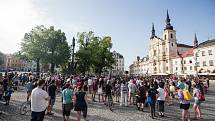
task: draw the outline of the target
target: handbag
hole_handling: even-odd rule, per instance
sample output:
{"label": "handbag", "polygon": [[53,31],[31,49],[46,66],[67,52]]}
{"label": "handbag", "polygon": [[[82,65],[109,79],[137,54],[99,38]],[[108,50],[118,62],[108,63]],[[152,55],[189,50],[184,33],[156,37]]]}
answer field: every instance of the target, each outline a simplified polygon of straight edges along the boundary
{"label": "handbag", "polygon": [[198,96],[198,100],[201,101],[205,101],[205,96],[203,94],[199,94]]}

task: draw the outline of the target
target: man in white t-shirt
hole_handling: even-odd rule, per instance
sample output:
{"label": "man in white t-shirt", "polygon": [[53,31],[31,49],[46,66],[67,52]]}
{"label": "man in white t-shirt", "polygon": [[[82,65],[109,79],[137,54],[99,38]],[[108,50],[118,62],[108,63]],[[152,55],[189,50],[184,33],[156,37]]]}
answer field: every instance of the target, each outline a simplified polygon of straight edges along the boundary
{"label": "man in white t-shirt", "polygon": [[88,88],[89,94],[91,94],[93,81],[92,80],[90,77],[88,80]]}
{"label": "man in white t-shirt", "polygon": [[158,99],[157,97],[158,103],[158,108],[159,106],[158,110],[160,111],[158,111],[160,116],[163,117],[164,117],[164,109],[165,97],[164,84],[165,83],[161,82],[159,84],[159,88],[157,89],[158,93]]}
{"label": "man in white t-shirt", "polygon": [[48,104],[49,96],[47,92],[42,89],[45,84],[45,80],[40,80],[36,83],[38,84],[38,88],[37,86],[36,88],[32,90],[31,97],[31,121],[43,121],[45,114],[46,109]]}

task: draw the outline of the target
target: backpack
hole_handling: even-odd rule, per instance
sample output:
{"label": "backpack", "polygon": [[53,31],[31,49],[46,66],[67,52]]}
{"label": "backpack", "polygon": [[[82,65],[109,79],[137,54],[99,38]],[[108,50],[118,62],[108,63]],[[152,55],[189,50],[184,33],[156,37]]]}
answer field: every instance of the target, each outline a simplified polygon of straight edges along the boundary
{"label": "backpack", "polygon": [[189,91],[187,90],[183,90],[184,101],[185,100],[189,101],[192,100],[192,97]]}

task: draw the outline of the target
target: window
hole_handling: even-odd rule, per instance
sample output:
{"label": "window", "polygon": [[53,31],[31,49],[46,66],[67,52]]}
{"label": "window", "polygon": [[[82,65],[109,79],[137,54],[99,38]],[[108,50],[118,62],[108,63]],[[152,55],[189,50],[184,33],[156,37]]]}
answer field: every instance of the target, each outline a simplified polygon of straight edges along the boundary
{"label": "window", "polygon": [[153,55],[156,56],[156,51],[155,49]]}
{"label": "window", "polygon": [[174,45],[172,42],[172,47]]}
{"label": "window", "polygon": [[208,50],[208,54],[211,55],[212,55],[212,50]]}
{"label": "window", "polygon": [[164,40],[166,40],[166,34],[164,37]]}
{"label": "window", "polygon": [[184,64],[186,64],[186,60],[184,60]]}
{"label": "window", "polygon": [[184,66],[184,70],[187,70],[186,66],[185,68]]}
{"label": "window", "polygon": [[171,38],[173,38],[173,34],[171,32]]}
{"label": "window", "polygon": [[168,63],[168,60],[166,60],[166,63]]}
{"label": "window", "polygon": [[177,66],[176,68],[176,72],[178,70]]}
{"label": "window", "polygon": [[205,56],[205,51],[202,51],[202,56]]}
{"label": "window", "polygon": [[158,69],[155,67],[154,70],[155,71]]}
{"label": "window", "polygon": [[199,53],[197,51],[196,56],[197,57],[199,57]]}
{"label": "window", "polygon": [[168,67],[166,67],[166,71],[168,71]]}
{"label": "window", "polygon": [[209,64],[210,66],[214,66],[213,61],[214,60],[209,60]]}
{"label": "window", "polygon": [[196,62],[196,66],[199,67],[200,65],[200,63],[198,62]]}
{"label": "window", "polygon": [[165,52],[163,52],[163,56],[165,56]]}
{"label": "window", "polygon": [[206,63],[206,61],[203,61],[203,66],[207,66]]}
{"label": "window", "polygon": [[192,63],[192,60],[189,60],[190,63]]}
{"label": "window", "polygon": [[192,70],[192,66],[190,66],[190,70]]}

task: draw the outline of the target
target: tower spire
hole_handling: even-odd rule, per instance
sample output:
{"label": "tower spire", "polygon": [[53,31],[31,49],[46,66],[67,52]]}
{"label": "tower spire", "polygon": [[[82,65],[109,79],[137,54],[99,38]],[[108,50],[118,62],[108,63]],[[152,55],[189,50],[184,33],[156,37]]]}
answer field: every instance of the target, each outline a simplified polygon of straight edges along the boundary
{"label": "tower spire", "polygon": [[167,11],[166,22],[165,20],[166,24],[165,30],[168,29],[173,30],[173,26],[171,26],[169,15],[168,10]]}
{"label": "tower spire", "polygon": [[151,40],[154,36],[155,38],[155,32],[154,23],[152,23],[152,29],[151,33],[152,31],[151,36]]}
{"label": "tower spire", "polygon": [[196,36],[196,32],[195,34],[194,39],[194,48],[197,48],[198,46],[198,41]]}

